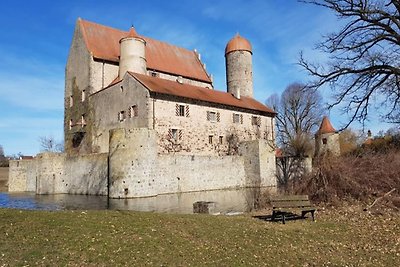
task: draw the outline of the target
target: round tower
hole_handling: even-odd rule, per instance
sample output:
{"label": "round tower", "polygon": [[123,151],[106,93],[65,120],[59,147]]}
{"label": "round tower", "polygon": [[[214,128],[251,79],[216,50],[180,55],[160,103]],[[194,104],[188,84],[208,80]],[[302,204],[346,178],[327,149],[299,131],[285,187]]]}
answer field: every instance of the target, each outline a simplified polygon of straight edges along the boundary
{"label": "round tower", "polygon": [[226,69],[227,91],[237,98],[240,99],[241,96],[253,97],[253,90],[252,67],[252,48],[250,42],[246,39],[242,37],[237,33],[228,43],[225,49]]}
{"label": "round tower", "polygon": [[340,156],[340,149],[339,134],[333,127],[330,121],[327,116],[324,116],[319,129],[316,134],[315,139],[315,156],[320,156],[325,154],[329,154],[335,156]]}
{"label": "round tower", "polygon": [[120,51],[119,74],[119,78],[122,79],[126,72],[129,71],[142,74],[146,74],[147,68],[145,52],[145,48],[146,44],[145,40],[138,35],[133,27],[131,27],[127,36],[122,38],[120,41]]}

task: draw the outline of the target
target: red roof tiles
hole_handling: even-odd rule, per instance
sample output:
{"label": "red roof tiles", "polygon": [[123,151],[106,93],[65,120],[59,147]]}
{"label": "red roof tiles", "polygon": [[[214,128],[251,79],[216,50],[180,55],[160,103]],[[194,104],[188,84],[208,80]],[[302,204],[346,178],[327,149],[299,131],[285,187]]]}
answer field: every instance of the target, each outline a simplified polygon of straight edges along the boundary
{"label": "red roof tiles", "polygon": [[[163,42],[152,39],[147,37],[141,36],[146,42],[146,52],[147,68],[156,70],[162,72],[190,78],[209,83],[211,83],[211,80],[195,52]],[[80,19],[78,21],[81,28],[84,40],[89,51],[94,58],[115,62],[119,62],[120,50],[119,41],[124,37],[128,36],[128,32],[123,31],[91,22]]]}
{"label": "red roof tiles", "polygon": [[249,51],[251,54],[252,52],[252,47],[249,41],[238,34],[236,34],[228,43],[225,49],[225,54],[227,54],[231,52],[240,50]]}
{"label": "red roof tiles", "polygon": [[336,131],[331,124],[327,116],[324,116],[318,132],[320,134],[333,133],[337,132]]}
{"label": "red roof tiles", "polygon": [[214,103],[236,107],[268,113],[273,116],[276,114],[273,110],[252,98],[243,96],[241,99],[237,99],[229,93],[214,90],[191,85],[187,84],[183,84],[173,81],[150,76],[129,72],[129,74],[135,78],[152,92],[171,95]]}

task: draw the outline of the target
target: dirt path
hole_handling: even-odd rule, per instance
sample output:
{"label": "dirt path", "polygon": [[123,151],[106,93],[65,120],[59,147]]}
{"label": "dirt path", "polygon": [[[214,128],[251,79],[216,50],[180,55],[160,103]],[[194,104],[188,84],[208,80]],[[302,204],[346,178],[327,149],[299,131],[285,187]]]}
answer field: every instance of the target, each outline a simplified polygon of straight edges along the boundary
{"label": "dirt path", "polygon": [[8,176],[9,168],[7,167],[0,167],[0,192],[7,192],[8,190]]}

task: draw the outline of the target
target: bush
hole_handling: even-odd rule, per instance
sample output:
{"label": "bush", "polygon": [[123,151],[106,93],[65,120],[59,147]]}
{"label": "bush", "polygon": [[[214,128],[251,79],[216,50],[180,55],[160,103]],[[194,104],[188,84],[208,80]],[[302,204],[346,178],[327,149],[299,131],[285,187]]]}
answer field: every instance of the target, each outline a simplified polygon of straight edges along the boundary
{"label": "bush", "polygon": [[308,194],[313,201],[336,205],[341,201],[346,200],[354,200],[366,202],[378,197],[382,196],[393,188],[397,189],[390,195],[393,199],[400,196],[400,152],[393,150],[386,153],[368,153],[361,156],[349,156],[337,158],[326,158],[321,160],[315,169],[312,174],[304,176],[298,181],[293,186],[294,193],[303,194]]}

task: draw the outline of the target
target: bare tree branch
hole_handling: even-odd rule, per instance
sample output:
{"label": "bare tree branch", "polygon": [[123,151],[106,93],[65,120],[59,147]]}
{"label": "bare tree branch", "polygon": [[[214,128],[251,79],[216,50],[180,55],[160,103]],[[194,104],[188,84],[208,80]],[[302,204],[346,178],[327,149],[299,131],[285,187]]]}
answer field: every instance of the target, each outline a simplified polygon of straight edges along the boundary
{"label": "bare tree branch", "polygon": [[[314,79],[309,86],[313,88],[318,88],[328,86],[332,89],[334,99],[330,107],[344,105],[343,111],[350,115],[350,119],[346,127],[355,120],[363,122],[367,119],[370,111],[374,105],[380,107],[381,116],[384,120],[396,123],[400,121],[400,29],[400,0],[303,0],[302,2],[324,7],[333,11],[340,20],[344,20],[346,24],[337,32],[324,37],[323,41],[317,45],[317,49],[328,54],[329,58],[328,63],[324,65],[320,65],[310,62],[300,55],[299,63]],[[383,112],[382,107],[386,108]]]}
{"label": "bare tree branch", "polygon": [[278,134],[277,139],[280,146],[285,149],[285,154],[292,156],[305,156],[311,154],[313,145],[312,144],[313,135],[321,121],[324,113],[322,106],[322,98],[317,91],[302,84],[298,83],[291,84],[285,89],[280,98],[276,94],[267,99],[267,104],[272,107],[277,112],[276,121],[277,132]]}

